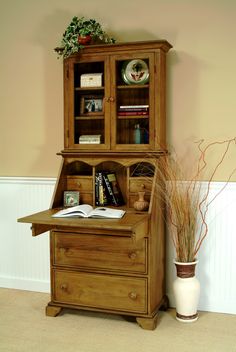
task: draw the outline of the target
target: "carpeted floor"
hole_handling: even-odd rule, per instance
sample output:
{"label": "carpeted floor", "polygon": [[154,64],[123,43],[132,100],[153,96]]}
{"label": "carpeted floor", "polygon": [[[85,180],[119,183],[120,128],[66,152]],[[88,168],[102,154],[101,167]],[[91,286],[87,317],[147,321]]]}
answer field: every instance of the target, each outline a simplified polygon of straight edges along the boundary
{"label": "carpeted floor", "polygon": [[0,289],[0,352],[104,352],[158,352],[162,351],[167,352],[236,352],[236,315],[231,315],[201,312],[198,322],[188,324],[184,324],[175,320],[175,311],[160,312],[157,329],[153,331],[142,330],[135,322],[127,321],[123,317],[90,312],[66,310],[59,316],[55,318],[45,316],[44,309],[50,299],[49,294],[26,291],[7,289]]}

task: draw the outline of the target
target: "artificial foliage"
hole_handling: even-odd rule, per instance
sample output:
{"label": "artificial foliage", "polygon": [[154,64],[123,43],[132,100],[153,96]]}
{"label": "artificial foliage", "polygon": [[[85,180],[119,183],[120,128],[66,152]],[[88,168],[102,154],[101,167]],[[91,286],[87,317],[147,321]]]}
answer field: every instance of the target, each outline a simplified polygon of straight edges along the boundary
{"label": "artificial foliage", "polygon": [[87,19],[84,17],[79,18],[76,16],[74,16],[63,34],[60,46],[54,49],[58,54],[59,58],[61,55],[64,59],[75,53],[79,52],[85,46],[79,42],[77,37],[84,37],[89,35],[91,38],[93,44],[108,44],[115,43],[115,39],[107,34],[103,29],[100,23],[93,19]]}

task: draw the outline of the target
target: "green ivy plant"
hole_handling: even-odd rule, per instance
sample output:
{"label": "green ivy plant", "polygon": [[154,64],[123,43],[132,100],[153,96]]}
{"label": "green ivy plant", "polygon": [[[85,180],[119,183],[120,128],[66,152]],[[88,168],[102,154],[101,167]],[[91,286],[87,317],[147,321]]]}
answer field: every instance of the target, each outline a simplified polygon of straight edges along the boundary
{"label": "green ivy plant", "polygon": [[84,17],[79,18],[76,16],[74,16],[65,31],[62,37],[61,46],[54,49],[58,54],[59,58],[61,56],[64,58],[66,58],[82,49],[84,46],[77,41],[79,36],[83,37],[89,35],[90,35],[93,43],[95,44],[104,43],[108,44],[115,43],[115,39],[107,35],[105,31],[103,30],[101,25],[94,19],[87,19]]}

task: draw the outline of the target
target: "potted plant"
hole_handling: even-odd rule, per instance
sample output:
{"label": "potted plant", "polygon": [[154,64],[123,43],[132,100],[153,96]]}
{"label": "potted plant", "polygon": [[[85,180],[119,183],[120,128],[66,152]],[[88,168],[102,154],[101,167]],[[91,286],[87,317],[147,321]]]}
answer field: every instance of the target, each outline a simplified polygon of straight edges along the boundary
{"label": "potted plant", "polygon": [[[200,286],[198,281],[195,276],[195,267],[197,263],[197,256],[199,251],[208,232],[208,227],[206,219],[209,207],[219,194],[223,191],[236,169],[234,169],[220,191],[211,199],[209,199],[210,189],[211,184],[216,172],[223,162],[231,144],[236,142],[236,137],[225,141],[215,142],[209,144],[204,147],[204,141],[198,142],[199,158],[196,165],[196,169],[193,175],[187,183],[186,177],[183,173],[180,162],[175,154],[162,156],[158,159],[159,171],[159,182],[155,185],[161,193],[166,206],[167,221],[176,256],[174,261],[177,271],[177,279],[175,280],[173,289],[176,303],[176,319],[185,322],[189,322],[197,320],[198,316],[197,309],[200,291]],[[221,151],[216,164],[209,173],[205,188],[202,190],[200,181],[208,168],[207,156],[210,150],[218,145],[225,149]],[[163,183],[167,184],[163,190]]]}
{"label": "potted plant", "polygon": [[84,17],[79,18],[76,16],[74,16],[63,34],[61,42],[61,46],[54,49],[58,54],[64,58],[68,57],[72,54],[77,52],[81,49],[87,44],[91,42],[95,44],[103,43],[110,44],[115,42],[115,39],[109,36],[102,28],[101,24],[94,19],[87,19]]}

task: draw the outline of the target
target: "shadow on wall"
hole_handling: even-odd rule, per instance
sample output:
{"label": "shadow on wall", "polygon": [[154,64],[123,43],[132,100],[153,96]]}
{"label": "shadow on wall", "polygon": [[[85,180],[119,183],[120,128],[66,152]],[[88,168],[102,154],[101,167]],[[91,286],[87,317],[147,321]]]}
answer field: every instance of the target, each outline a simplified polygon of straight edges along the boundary
{"label": "shadow on wall", "polygon": [[[205,71],[207,67],[205,62],[194,57],[183,51],[176,51],[172,49],[167,57],[167,136],[167,140],[170,145],[174,146],[181,158],[185,158],[189,157],[188,142],[191,147],[193,143],[206,136],[199,135],[202,130],[202,118],[199,116],[201,108],[200,104],[201,100],[201,76]],[[194,134],[189,135],[189,131],[194,131]]]}
{"label": "shadow on wall", "polygon": [[[54,51],[54,49],[60,42],[62,34],[62,28],[66,27],[67,24],[65,19],[73,17],[71,13],[64,11],[56,11],[51,15],[45,16],[42,21],[35,30],[31,37],[32,42],[36,45],[41,47],[43,51],[43,65],[42,70],[44,73],[44,85],[43,83],[44,98],[43,102],[44,106],[44,116],[42,116],[44,130],[43,133],[44,139],[43,143],[39,145],[38,158],[32,166],[31,173],[37,174],[39,165],[43,165],[46,161],[51,159],[55,162],[54,166],[48,165],[49,172],[54,176],[57,174],[59,168],[60,158],[55,156],[55,154],[63,149],[63,96],[63,61],[57,59],[57,55]],[[50,158],[47,154],[51,154]]]}

